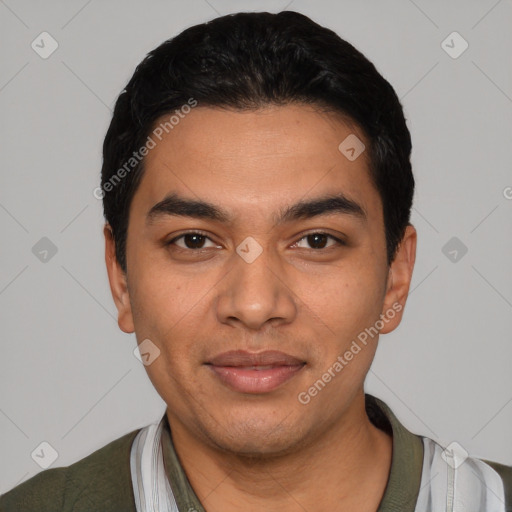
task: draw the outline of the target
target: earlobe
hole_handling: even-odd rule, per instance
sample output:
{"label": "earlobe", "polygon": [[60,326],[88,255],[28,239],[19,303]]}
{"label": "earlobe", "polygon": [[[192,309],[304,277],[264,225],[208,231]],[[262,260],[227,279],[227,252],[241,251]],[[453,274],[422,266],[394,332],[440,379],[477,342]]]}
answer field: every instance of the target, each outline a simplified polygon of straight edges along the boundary
{"label": "earlobe", "polygon": [[129,293],[127,285],[127,276],[118,263],[115,250],[115,241],[111,227],[108,223],[104,225],[105,249],[105,260],[112,296],[118,311],[118,323],[119,327],[123,332],[130,333],[134,333],[134,326]]}
{"label": "earlobe", "polygon": [[381,334],[385,334],[394,330],[400,323],[402,317],[410,287],[415,261],[416,253],[417,233],[413,225],[409,224],[406,228],[405,232],[396,254],[395,258],[390,267],[388,275],[387,287],[381,316],[387,319],[384,323],[384,327],[380,330]]}

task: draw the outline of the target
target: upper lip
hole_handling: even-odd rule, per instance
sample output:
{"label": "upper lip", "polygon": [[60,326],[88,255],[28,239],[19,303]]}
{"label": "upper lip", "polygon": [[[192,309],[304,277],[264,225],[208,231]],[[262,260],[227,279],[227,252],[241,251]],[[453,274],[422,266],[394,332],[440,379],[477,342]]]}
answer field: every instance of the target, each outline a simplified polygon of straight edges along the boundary
{"label": "upper lip", "polygon": [[254,353],[242,350],[234,350],[222,353],[210,359],[207,363],[216,366],[246,367],[259,366],[290,366],[303,365],[305,362],[295,357],[280,351],[274,350],[270,350]]}

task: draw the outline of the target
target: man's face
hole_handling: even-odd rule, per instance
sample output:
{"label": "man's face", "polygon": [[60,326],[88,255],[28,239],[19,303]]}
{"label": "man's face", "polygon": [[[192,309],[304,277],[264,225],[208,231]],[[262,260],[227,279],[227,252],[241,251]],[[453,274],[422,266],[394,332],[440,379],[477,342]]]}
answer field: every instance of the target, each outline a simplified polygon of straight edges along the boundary
{"label": "man's face", "polygon": [[[196,106],[146,156],[144,175],[131,204],[127,241],[127,288],[124,300],[117,300],[120,327],[127,332],[135,331],[139,343],[149,338],[161,353],[146,369],[152,382],[168,406],[170,418],[209,444],[239,453],[281,453],[311,441],[346,416],[355,396],[361,393],[365,376],[375,353],[378,336],[371,337],[341,370],[332,369],[364,329],[373,326],[392,304],[381,199],[370,180],[366,153],[350,159],[337,148],[352,133],[364,142],[364,135],[333,114],[317,113],[311,107],[295,105],[243,113]],[[148,217],[149,210],[172,194],[184,200],[206,202],[225,213],[226,219],[172,214],[162,204]],[[342,194],[361,208],[316,208],[298,216],[295,209],[282,216],[291,206]],[[330,369],[331,379],[307,400],[304,394]],[[251,356],[265,351],[281,351],[284,355],[270,354],[255,363]],[[399,313],[380,332],[393,330],[400,321]],[[244,351],[250,354],[224,355],[228,351]]]}

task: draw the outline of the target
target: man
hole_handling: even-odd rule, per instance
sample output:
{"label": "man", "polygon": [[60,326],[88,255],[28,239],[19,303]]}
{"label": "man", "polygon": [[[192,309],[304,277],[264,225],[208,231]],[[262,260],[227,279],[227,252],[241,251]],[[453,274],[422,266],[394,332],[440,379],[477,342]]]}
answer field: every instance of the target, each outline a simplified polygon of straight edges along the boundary
{"label": "man", "polygon": [[105,141],[101,186],[94,192],[104,200],[106,263],[121,330],[136,334],[142,359],[152,382],[168,407],[161,421],[125,435],[69,467],[45,470],[0,498],[0,510],[127,511],[358,511],[363,512],[512,511],[512,467],[470,458],[405,429],[384,402],[364,393],[364,381],[376,351],[379,335],[393,331],[401,322],[415,262],[416,231],[409,222],[414,188],[410,162],[411,140],[395,91],[363,55],[331,31],[294,12],[232,14],[189,29],[158,47],[144,59],[119,97]]}

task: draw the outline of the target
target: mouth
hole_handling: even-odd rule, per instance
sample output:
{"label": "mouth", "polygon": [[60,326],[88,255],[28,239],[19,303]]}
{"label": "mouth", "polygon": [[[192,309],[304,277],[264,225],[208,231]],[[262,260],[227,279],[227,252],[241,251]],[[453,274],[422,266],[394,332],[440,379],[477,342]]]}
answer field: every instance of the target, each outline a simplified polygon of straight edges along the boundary
{"label": "mouth", "polygon": [[210,360],[206,364],[224,385],[237,392],[255,394],[267,393],[274,390],[298,374],[305,366],[306,362],[288,354],[278,351],[268,351],[253,353],[239,350],[222,353]]}

